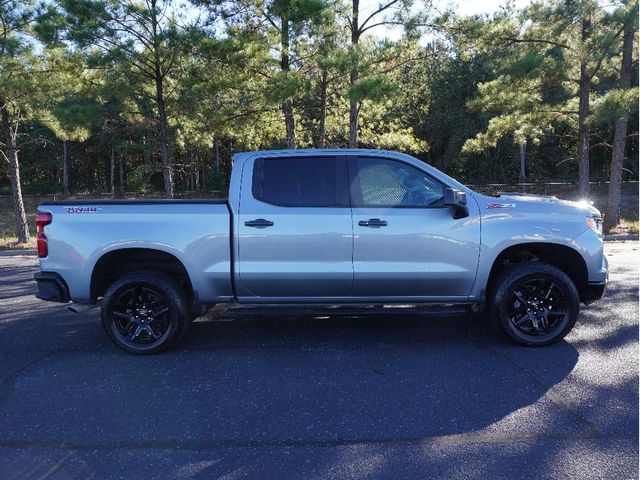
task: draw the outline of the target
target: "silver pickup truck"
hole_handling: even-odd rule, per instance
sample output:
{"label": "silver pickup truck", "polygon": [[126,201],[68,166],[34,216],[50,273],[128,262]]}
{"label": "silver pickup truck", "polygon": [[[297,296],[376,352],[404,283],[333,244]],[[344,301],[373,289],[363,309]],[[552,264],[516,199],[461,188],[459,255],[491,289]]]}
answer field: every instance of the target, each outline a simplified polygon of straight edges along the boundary
{"label": "silver pickup truck", "polygon": [[396,152],[372,150],[285,150],[239,153],[234,156],[228,201],[150,200],[126,201],[72,201],[40,204],[37,215],[40,272],[35,275],[41,300],[101,306],[101,319],[107,335],[117,345],[133,353],[153,353],[170,347],[183,335],[191,320],[206,308],[222,302],[277,304],[409,304],[428,303],[468,307],[470,313],[487,313],[501,331],[514,341],[528,345],[545,345],[563,338],[576,322],[581,302],[587,304],[602,297],[607,282],[607,261],[604,255],[600,213],[587,202],[571,202],[549,197],[511,195],[485,196],[473,191],[438,170],[410,156]]}

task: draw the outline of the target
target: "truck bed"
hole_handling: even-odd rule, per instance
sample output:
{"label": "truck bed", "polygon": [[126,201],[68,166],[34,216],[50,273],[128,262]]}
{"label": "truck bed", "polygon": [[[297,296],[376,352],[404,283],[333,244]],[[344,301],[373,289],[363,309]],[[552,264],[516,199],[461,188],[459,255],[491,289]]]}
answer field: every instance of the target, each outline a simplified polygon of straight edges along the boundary
{"label": "truck bed", "polygon": [[230,212],[225,199],[190,200],[155,199],[136,200],[71,200],[42,203],[37,209],[41,212],[52,213],[52,223],[46,227],[49,255],[41,260],[41,271],[59,273],[68,286],[72,301],[86,303],[96,300],[92,296],[90,278],[98,261],[110,252],[125,249],[152,249],[168,253],[178,259],[189,273],[191,283],[196,294],[201,300],[233,298],[231,274]]}

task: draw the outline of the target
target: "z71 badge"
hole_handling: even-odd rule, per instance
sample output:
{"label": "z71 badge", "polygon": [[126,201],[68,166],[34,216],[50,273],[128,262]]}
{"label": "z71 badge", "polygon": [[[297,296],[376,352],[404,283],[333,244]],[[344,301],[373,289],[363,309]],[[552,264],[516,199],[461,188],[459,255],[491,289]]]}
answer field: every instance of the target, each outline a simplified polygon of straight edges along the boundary
{"label": "z71 badge", "polygon": [[66,214],[67,213],[75,214],[90,213],[97,213],[100,209],[96,207],[65,207]]}
{"label": "z71 badge", "polygon": [[516,205],[513,203],[488,203],[486,207],[488,209],[502,209],[515,208]]}

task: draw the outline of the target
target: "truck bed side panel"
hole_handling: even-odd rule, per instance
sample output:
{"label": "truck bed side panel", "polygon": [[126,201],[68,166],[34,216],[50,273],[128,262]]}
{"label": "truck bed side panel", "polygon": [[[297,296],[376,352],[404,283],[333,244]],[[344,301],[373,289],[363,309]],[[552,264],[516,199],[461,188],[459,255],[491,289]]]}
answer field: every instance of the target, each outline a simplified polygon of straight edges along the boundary
{"label": "truck bed side panel", "polygon": [[94,266],[102,256],[115,250],[131,248],[155,249],[171,254],[184,264],[200,302],[212,302],[228,300],[234,296],[231,288],[230,233],[230,219],[228,207],[225,203],[183,202],[134,202],[128,203],[82,202],[82,208],[74,206],[74,202],[40,205],[39,211],[52,212],[53,223],[45,227],[49,248],[49,256],[40,260],[41,270],[58,272],[67,283],[72,300],[82,302],[90,301],[90,280]]}

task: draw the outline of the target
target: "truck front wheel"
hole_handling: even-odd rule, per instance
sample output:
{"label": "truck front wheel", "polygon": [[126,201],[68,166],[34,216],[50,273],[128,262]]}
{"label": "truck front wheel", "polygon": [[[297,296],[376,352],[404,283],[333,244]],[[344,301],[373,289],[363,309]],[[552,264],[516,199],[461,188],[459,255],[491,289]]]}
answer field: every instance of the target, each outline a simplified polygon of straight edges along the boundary
{"label": "truck front wheel", "polygon": [[103,299],[101,315],[103,327],[109,338],[119,347],[129,352],[139,354],[150,354],[165,350],[177,342],[184,333],[190,321],[188,303],[184,290],[169,276],[158,272],[140,271],[126,274],[117,279],[106,292]]}
{"label": "truck front wheel", "polygon": [[547,345],[561,340],[573,327],[577,319],[579,311],[579,293],[571,278],[563,271],[552,265],[541,262],[522,263],[509,266],[499,274],[495,282],[493,300],[490,306],[492,319],[500,331],[515,342],[531,346]]}

